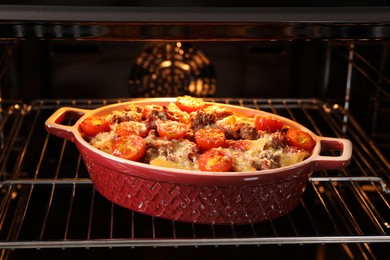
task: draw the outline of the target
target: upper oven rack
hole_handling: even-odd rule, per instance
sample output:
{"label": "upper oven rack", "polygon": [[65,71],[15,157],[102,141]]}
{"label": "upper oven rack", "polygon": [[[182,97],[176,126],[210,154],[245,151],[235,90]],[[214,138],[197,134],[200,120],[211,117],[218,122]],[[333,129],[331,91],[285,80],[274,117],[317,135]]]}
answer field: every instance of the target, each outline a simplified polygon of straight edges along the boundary
{"label": "upper oven rack", "polygon": [[114,6],[63,6],[59,7],[55,5],[0,5],[0,39],[15,40],[31,39],[54,40],[70,40],[74,39],[88,41],[94,40],[105,41],[132,41],[136,40],[157,41],[197,41],[234,40],[238,41],[247,40],[262,40],[325,39],[356,40],[377,40],[390,38],[389,21],[390,6],[384,6],[306,7],[229,7],[219,8],[194,6],[190,7],[136,7]]}
{"label": "upper oven rack", "polygon": [[95,190],[77,150],[71,142],[47,134],[43,127],[46,119],[58,108],[64,106],[72,106],[90,109],[126,100],[39,100],[30,105],[16,104],[3,104],[5,120],[1,130],[4,134],[0,160],[1,177],[0,232],[0,249],[37,248],[81,248],[103,247],[107,248],[124,247],[158,247],[238,245],[324,244],[343,243],[349,245],[357,243],[362,250],[368,250],[372,244],[390,242],[390,193],[388,188],[390,164],[380,150],[365,133],[353,117],[339,104],[331,104],[314,99],[209,99],[210,101],[226,103],[265,110],[293,119],[313,130],[318,135],[341,137],[349,138],[355,146],[351,165],[344,169],[320,171],[314,173],[309,182],[299,205],[294,211],[283,217],[270,221],[255,224],[219,226],[182,223],[148,216],[122,208],[111,203],[98,194]]}

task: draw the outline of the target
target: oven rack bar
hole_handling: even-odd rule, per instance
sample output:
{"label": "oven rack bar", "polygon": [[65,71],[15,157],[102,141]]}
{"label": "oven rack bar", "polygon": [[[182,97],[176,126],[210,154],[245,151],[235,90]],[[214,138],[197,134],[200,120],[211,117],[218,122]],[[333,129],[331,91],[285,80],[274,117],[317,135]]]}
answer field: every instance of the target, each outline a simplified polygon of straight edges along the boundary
{"label": "oven rack bar", "polygon": [[[301,123],[320,135],[350,138],[354,145],[354,151],[351,165],[345,169],[322,171],[314,173],[296,210],[282,218],[262,223],[250,224],[241,226],[233,225],[224,226],[191,224],[159,219],[124,209],[107,201],[95,191],[77,150],[71,142],[47,134],[43,127],[44,121],[58,108],[64,106],[72,106],[92,109],[100,106],[118,102],[118,100],[39,100],[28,106],[18,105],[10,106],[7,122],[1,129],[5,137],[5,145],[0,154],[1,183],[0,188],[0,249],[32,248],[115,247],[162,246],[237,245],[335,243],[351,244],[356,243],[390,243],[390,199],[388,186],[390,166],[387,159],[349,113],[338,104],[331,104],[315,99],[215,99],[210,101],[226,103],[261,109],[288,117]],[[98,231],[97,225],[103,229]],[[348,120],[344,121],[346,115]]]}
{"label": "oven rack bar", "polygon": [[229,238],[225,239],[221,238],[216,239],[212,238],[198,239],[155,239],[151,240],[139,239],[115,239],[84,240],[70,241],[72,240],[54,241],[29,241],[0,243],[0,248],[5,249],[27,249],[32,248],[36,249],[51,248],[90,248],[101,247],[105,248],[116,247],[129,247],[133,248],[138,247],[168,247],[191,246],[229,246],[252,245],[297,244],[301,245],[306,244],[326,244],[339,243],[342,241],[347,244],[364,243],[389,243],[390,241],[389,237],[381,236],[341,236],[337,237],[331,236],[326,237],[298,237],[293,238],[289,237],[269,238]]}
{"label": "oven rack bar", "polygon": [[[155,236],[149,238],[137,237],[132,236],[127,238],[77,239],[66,239],[40,240],[0,241],[0,248],[5,249],[40,248],[68,248],[119,247],[143,247],[148,246],[157,247],[175,246],[173,247],[184,246],[206,246],[233,245],[237,246],[242,245],[293,244],[318,244],[341,243],[351,244],[354,243],[385,243],[390,242],[390,236],[386,235],[347,235],[328,236],[322,235],[298,236],[279,236],[255,237],[238,237],[234,236],[236,227],[232,226],[228,229],[232,229],[231,234],[227,237],[217,237],[214,235],[210,237],[205,237],[179,238],[174,235],[170,238],[164,237],[159,238]],[[53,187],[60,185],[92,185],[91,181],[87,179],[59,179],[55,180],[31,179],[22,179],[24,180],[5,181],[1,183],[0,188],[8,187],[13,190],[13,186],[24,185],[30,185],[33,187],[39,185],[49,185]],[[377,182],[383,188],[385,184],[382,179],[375,177],[313,177],[310,181],[313,185],[313,182]],[[214,229],[220,228],[210,225],[213,234],[217,232]],[[256,233],[254,226],[252,224],[252,234]],[[177,225],[172,220],[172,226]],[[383,223],[389,228],[389,223]],[[383,191],[389,193],[388,189]]]}
{"label": "oven rack bar", "polygon": [[[18,185],[29,184],[33,185],[42,184],[50,184],[54,185],[69,184],[79,185],[80,184],[94,184],[91,180],[87,178],[71,178],[67,179],[25,179],[11,180],[7,180],[0,182],[0,188],[7,186],[14,185]],[[390,190],[387,185],[382,178],[376,177],[310,177],[308,181],[315,182],[367,182],[378,183],[384,193],[389,193],[390,195]]]}

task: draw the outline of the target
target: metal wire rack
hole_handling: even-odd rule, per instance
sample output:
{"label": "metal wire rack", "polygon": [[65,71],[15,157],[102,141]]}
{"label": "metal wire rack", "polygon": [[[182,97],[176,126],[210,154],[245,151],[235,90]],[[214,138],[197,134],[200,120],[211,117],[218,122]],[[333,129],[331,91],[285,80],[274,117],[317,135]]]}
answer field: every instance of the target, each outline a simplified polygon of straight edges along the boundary
{"label": "metal wire rack", "polygon": [[343,169],[315,172],[309,182],[300,203],[296,209],[288,215],[271,221],[247,225],[227,226],[191,224],[165,220],[148,216],[122,208],[111,203],[96,192],[75,146],[70,142],[47,134],[44,128],[44,121],[58,108],[64,106],[74,106],[89,109],[125,100],[39,100],[27,106],[16,104],[7,106],[1,127],[4,137],[0,158],[1,181],[0,208],[0,248],[4,251],[8,249],[51,248],[74,248],[161,247],[242,245],[325,244],[342,243],[351,246],[357,244],[361,251],[371,252],[372,244],[390,243],[390,191],[388,187],[390,165],[387,159],[364,132],[353,117],[342,107],[336,104],[330,104],[314,99],[213,99],[212,101],[244,106],[265,110],[293,119],[313,130],[317,134],[327,136],[344,137],[350,139],[354,145],[354,153],[351,165]]}
{"label": "metal wire rack", "polygon": [[[281,245],[285,248],[290,245],[338,245],[348,255],[362,255],[366,258],[387,257],[389,253],[386,244],[390,242],[390,163],[384,152],[387,136],[374,127],[369,134],[349,111],[349,97],[353,70],[357,72],[377,90],[376,98],[372,101],[375,108],[371,124],[375,126],[380,119],[381,110],[390,98],[383,85],[389,85],[389,81],[380,68],[376,69],[353,44],[341,44],[336,48],[329,42],[330,50],[326,63],[331,63],[333,50],[348,64],[347,100],[327,102],[317,99],[208,99],[211,101],[262,109],[294,120],[306,126],[319,135],[349,138],[355,146],[351,165],[344,169],[314,172],[297,208],[289,214],[274,220],[256,224],[223,226],[181,223],[148,216],[122,208],[108,201],[95,191],[93,184],[75,146],[70,142],[47,134],[44,128],[44,122],[55,110],[63,106],[72,106],[90,109],[126,100],[39,100],[27,105],[21,101],[1,101],[0,126],[0,241],[1,257],[7,256],[10,250],[25,249],[53,249],[102,248],[196,248],[206,246],[237,246]],[[3,69],[8,67],[10,52],[6,47],[1,63]],[[384,44],[383,56],[387,56],[388,44]]]}

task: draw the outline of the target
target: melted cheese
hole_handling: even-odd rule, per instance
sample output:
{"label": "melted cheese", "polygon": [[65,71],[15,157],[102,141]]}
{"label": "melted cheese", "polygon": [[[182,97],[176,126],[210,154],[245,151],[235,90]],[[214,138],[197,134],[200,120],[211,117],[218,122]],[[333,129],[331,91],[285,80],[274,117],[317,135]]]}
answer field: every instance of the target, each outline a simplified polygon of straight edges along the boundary
{"label": "melted cheese", "polygon": [[113,142],[115,136],[113,132],[100,132],[102,133],[98,133],[95,137],[91,139],[90,144],[95,147],[101,150],[110,154],[112,154],[112,150]]}
{"label": "melted cheese", "polygon": [[198,170],[198,164],[195,156],[190,158],[189,154],[193,153],[194,142],[193,143],[185,139],[180,141],[176,140],[173,140],[174,151],[170,153],[166,156],[160,155],[150,161],[150,165],[172,168],[186,169],[193,170]]}
{"label": "melted cheese", "polygon": [[305,151],[298,151],[296,152],[280,153],[280,167],[283,167],[292,165],[302,161],[306,158],[307,155]]}

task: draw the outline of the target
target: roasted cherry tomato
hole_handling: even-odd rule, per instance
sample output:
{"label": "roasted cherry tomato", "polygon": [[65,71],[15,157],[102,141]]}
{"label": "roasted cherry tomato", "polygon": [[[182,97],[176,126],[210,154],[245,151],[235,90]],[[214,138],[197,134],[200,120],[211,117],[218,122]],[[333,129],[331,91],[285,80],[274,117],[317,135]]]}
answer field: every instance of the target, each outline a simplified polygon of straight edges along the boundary
{"label": "roasted cherry tomato", "polygon": [[83,120],[80,124],[80,126],[83,132],[89,136],[94,136],[101,132],[105,132],[110,131],[110,123],[105,117],[101,116],[96,116],[92,117],[89,117]]}
{"label": "roasted cherry tomato", "polygon": [[129,135],[127,136],[119,137],[119,138],[115,140],[113,144],[112,151],[113,155],[126,159],[134,161],[137,161],[141,159],[145,152],[146,147],[146,143],[144,139],[141,137],[137,135]]}
{"label": "roasted cherry tomato", "polygon": [[156,123],[157,127],[157,131],[160,136],[166,138],[170,140],[175,139],[180,139],[184,137],[186,135],[187,129],[186,125],[176,121],[169,121],[171,120],[163,121],[161,120]]}
{"label": "roasted cherry tomato", "polygon": [[208,150],[212,148],[215,148],[224,146],[226,139],[224,132],[222,130],[215,128],[203,128],[205,129],[201,129],[196,132],[195,133],[195,140],[199,147],[204,150]]}
{"label": "roasted cherry tomato", "polygon": [[146,137],[148,133],[148,130],[145,124],[140,122],[132,121],[126,121],[119,124],[118,124],[115,130],[115,134],[116,134],[121,137],[122,136],[126,136],[132,134],[138,135],[142,137]]}
{"label": "roasted cherry tomato", "polygon": [[219,172],[226,172],[230,170],[232,166],[233,162],[233,160],[231,156],[225,151],[220,149],[212,149],[207,151],[200,156],[198,160],[198,164],[199,168],[202,171]]}
{"label": "roasted cherry tomato", "polygon": [[255,128],[258,130],[273,132],[275,132],[283,127],[283,122],[271,116],[256,115],[254,118],[255,122]]}
{"label": "roasted cherry tomato", "polygon": [[300,130],[294,129],[289,129],[286,134],[286,138],[289,145],[292,146],[309,151],[311,151],[314,147],[316,143],[312,136],[308,133]]}
{"label": "roasted cherry tomato", "polygon": [[177,97],[176,102],[175,104],[183,111],[190,113],[195,111],[199,110],[205,106],[205,105],[202,99],[201,98],[197,98],[185,95],[186,96],[181,96]]}

